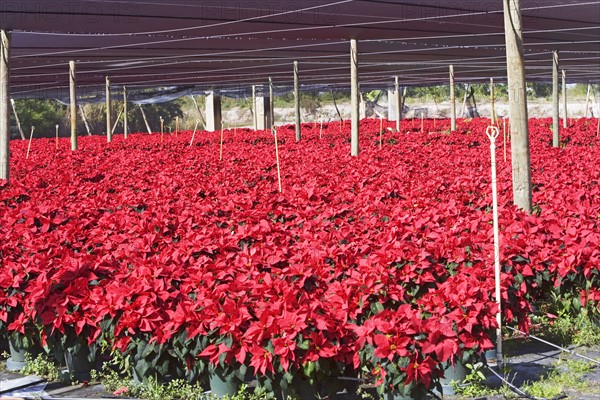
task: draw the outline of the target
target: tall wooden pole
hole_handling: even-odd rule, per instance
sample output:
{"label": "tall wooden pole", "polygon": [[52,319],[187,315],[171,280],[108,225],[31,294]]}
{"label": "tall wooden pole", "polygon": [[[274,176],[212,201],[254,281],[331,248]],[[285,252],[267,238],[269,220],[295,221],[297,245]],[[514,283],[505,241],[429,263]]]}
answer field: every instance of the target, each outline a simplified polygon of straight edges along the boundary
{"label": "tall wooden pole", "polygon": [[10,99],[9,95],[10,89],[10,60],[11,32],[4,30],[0,30],[0,179],[9,180],[10,174],[10,124],[9,103]]}
{"label": "tall wooden pole", "polygon": [[588,84],[586,98],[586,102],[584,116],[586,118],[588,118],[589,111],[589,107],[591,88],[591,84]]}
{"label": "tall wooden pole", "polygon": [[75,64],[74,60],[69,62],[70,80],[70,114],[71,136],[71,147],[72,151],[78,150],[77,125],[77,110],[76,87],[76,73]]}
{"label": "tall wooden pole", "polygon": [[300,111],[301,113],[300,106],[299,75],[299,71],[298,62],[294,60],[294,89],[295,111],[295,123],[296,141],[301,141],[301,118]]}
{"label": "tall wooden pole", "polygon": [[495,109],[495,92],[494,79],[490,77],[490,92],[491,112],[491,123],[496,126],[497,121]]}
{"label": "tall wooden pole", "polygon": [[522,32],[522,25],[520,5],[520,0],[503,0],[507,59],[508,84],[509,90],[510,119],[513,186],[513,196],[515,205],[527,212],[531,212],[532,208],[531,170],[526,89]]}
{"label": "tall wooden pole", "polygon": [[128,139],[128,114],[127,93],[127,89],[124,85],[123,90],[124,111],[124,139]]}
{"label": "tall wooden pole", "polygon": [[402,116],[401,99],[399,83],[399,78],[397,75],[395,78],[395,97],[396,103],[395,101],[396,111],[396,132],[400,132]]}
{"label": "tall wooden pole", "polygon": [[256,86],[252,84],[252,106],[253,116],[254,130],[258,130],[257,121],[257,109]]}
{"label": "tall wooden pole", "polygon": [[562,73],[562,85],[563,99],[564,115],[563,126],[565,129],[568,128],[568,104],[567,93],[566,76],[566,72],[563,68]]}
{"label": "tall wooden pole", "polygon": [[112,136],[111,113],[111,102],[110,83],[110,79],[107,75],[106,80],[106,127],[107,141],[108,143],[112,142]]}
{"label": "tall wooden pole", "polygon": [[360,152],[359,139],[359,119],[360,111],[359,96],[358,69],[358,60],[357,39],[351,39],[351,156],[358,156]]}
{"label": "tall wooden pole", "polygon": [[558,51],[553,51],[553,65],[552,69],[553,85],[553,147],[559,147],[560,137],[560,128],[559,123],[560,119],[559,102],[559,55]]}
{"label": "tall wooden pole", "polygon": [[451,130],[454,131],[457,129],[456,106],[455,97],[455,85],[454,66],[450,64],[449,68],[450,84],[450,96],[451,118]]}

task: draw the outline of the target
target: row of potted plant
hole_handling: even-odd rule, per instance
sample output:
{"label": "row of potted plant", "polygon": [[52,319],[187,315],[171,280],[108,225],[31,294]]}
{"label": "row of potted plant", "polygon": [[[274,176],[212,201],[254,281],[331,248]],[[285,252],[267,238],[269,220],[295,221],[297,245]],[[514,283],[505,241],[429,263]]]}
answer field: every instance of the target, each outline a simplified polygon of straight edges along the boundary
{"label": "row of potted plant", "polygon": [[[382,392],[417,395],[437,385],[447,366],[490,349],[489,331],[495,327],[491,266],[492,243],[487,146],[482,146],[487,120],[460,121],[458,131],[449,135],[430,128],[444,129],[445,122],[426,121],[426,132],[392,133],[386,130],[380,149],[379,121],[363,122],[363,154],[359,160],[348,157],[345,137],[333,123],[320,131],[308,125],[303,143],[295,144],[292,131],[280,130],[284,193],[278,193],[270,132],[241,131],[226,136],[223,161],[219,161],[219,135],[207,133],[190,148],[188,131],[161,143],[153,136],[133,135],[127,142],[118,140],[109,147],[99,138],[84,138],[80,153],[56,152],[54,142],[39,140],[27,161],[19,142],[12,142],[16,173],[10,186],[0,186],[0,332],[43,345],[61,344],[66,348],[121,352],[138,378],[175,376],[197,381],[211,372],[218,377],[256,375],[263,386],[292,391],[297,382],[319,382],[341,375],[355,377],[366,371],[378,381]],[[528,216],[511,207],[510,162],[500,166],[504,317],[527,330],[530,307],[556,288],[578,294],[594,308],[598,289],[598,204],[593,200],[600,190],[589,177],[598,161],[588,151],[597,140],[585,119],[573,125],[568,148],[553,151],[544,140],[548,128],[546,120],[532,122],[536,213]],[[561,170],[568,161],[570,171]]]}

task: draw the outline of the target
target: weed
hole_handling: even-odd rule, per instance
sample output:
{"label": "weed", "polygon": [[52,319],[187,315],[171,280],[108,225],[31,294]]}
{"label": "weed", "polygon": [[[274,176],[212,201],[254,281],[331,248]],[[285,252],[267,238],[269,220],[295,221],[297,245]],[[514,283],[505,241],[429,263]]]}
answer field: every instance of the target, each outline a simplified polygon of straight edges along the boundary
{"label": "weed", "polygon": [[49,381],[61,381],[61,369],[56,363],[49,359],[46,355],[42,354],[38,355],[34,360],[29,353],[25,355],[26,364],[21,373],[25,375],[35,375],[43,378]]}
{"label": "weed", "polygon": [[584,376],[595,368],[589,363],[576,360],[560,360],[555,366],[553,370],[542,380],[535,382],[526,384],[523,388],[525,392],[535,397],[550,398],[558,396],[566,389],[570,389],[580,391],[585,391],[590,389],[590,383],[584,379]]}

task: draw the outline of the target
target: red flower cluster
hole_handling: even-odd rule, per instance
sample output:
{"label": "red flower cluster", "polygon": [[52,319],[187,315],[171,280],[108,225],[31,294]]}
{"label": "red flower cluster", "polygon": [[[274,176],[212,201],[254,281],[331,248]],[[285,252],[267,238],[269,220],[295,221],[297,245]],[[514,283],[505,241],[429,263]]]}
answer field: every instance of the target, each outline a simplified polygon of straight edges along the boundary
{"label": "red flower cluster", "polygon": [[[190,132],[169,136],[162,144],[158,135],[132,135],[126,142],[118,138],[108,146],[102,137],[80,138],[80,151],[71,153],[65,140],[56,152],[53,140],[34,140],[30,157],[25,160],[26,142],[12,142],[13,182],[0,185],[0,330],[23,332],[35,323],[44,327],[40,337],[83,334],[90,344],[102,337],[118,350],[132,352],[140,340],[174,349],[178,340],[199,342],[198,353],[173,352],[187,370],[201,359],[218,365],[251,365],[257,374],[270,375],[320,365],[356,368],[366,365],[374,369],[388,362],[396,366],[395,384],[430,386],[442,373],[441,362],[452,362],[465,351],[480,352],[492,346],[487,333],[495,327],[496,304],[493,299],[493,257],[489,143],[484,133],[488,120],[460,120],[458,132],[448,133],[448,121],[425,121],[423,134],[420,122],[404,121],[401,134],[385,130],[380,148],[379,121],[362,121],[361,157],[350,158],[348,141],[335,122],[325,125],[321,139],[319,126],[303,125],[304,139],[296,144],[292,127],[279,128],[283,193],[278,193],[274,143],[270,132],[226,131],[222,163],[219,159],[219,134],[203,132],[190,148]],[[498,144],[503,303],[506,321],[516,321],[526,330],[532,302],[542,298],[547,288],[562,285],[591,302],[599,302],[600,228],[600,163],[593,151],[600,143],[594,132],[595,120],[579,120],[563,134],[565,147],[553,150],[547,120],[534,120],[531,126],[535,214],[529,216],[513,208],[510,158],[503,162],[501,138]]]}

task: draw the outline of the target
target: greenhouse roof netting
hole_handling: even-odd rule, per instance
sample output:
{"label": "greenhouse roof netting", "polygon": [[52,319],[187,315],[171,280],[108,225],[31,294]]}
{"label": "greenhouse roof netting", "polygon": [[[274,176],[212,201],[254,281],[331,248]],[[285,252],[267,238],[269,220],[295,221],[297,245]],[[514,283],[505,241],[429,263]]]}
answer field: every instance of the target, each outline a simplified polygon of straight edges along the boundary
{"label": "greenhouse roof netting", "polygon": [[[448,80],[448,64],[454,64],[457,82],[470,83],[506,79],[506,63],[504,39],[503,1],[388,0],[242,1],[153,0],[33,1],[5,1],[0,2],[0,28],[12,30],[11,89],[12,97],[35,97],[68,98],[68,61],[76,60],[79,97],[98,100],[107,75],[115,86],[126,86],[144,102],[144,88],[165,87],[173,93],[191,94],[218,88],[233,95],[248,95],[251,85],[265,85],[269,76],[278,88],[290,88],[293,83],[293,61],[299,61],[302,84],[305,90],[322,89],[322,84],[345,90],[350,84],[349,39],[358,39],[361,88],[388,88],[398,75],[402,86],[445,84]],[[559,50],[562,69],[566,69],[568,83],[596,83],[600,81],[600,1],[566,0],[521,0],[527,79],[531,81],[551,81],[552,51]],[[154,92],[145,97],[163,96]]]}

